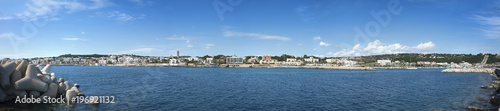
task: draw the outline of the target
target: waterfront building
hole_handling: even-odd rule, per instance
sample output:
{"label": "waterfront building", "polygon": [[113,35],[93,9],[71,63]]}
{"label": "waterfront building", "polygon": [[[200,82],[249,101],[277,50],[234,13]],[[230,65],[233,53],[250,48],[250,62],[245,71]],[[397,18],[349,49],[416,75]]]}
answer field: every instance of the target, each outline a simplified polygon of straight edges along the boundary
{"label": "waterfront building", "polygon": [[344,58],[345,59],[342,59],[338,61],[337,60],[337,64],[341,64],[345,66],[352,66],[358,63],[357,62],[357,61],[348,60]]}
{"label": "waterfront building", "polygon": [[377,60],[377,63],[381,65],[386,65],[391,64],[391,60]]}
{"label": "waterfront building", "polygon": [[246,61],[249,63],[253,63],[258,61],[258,58],[254,57],[252,57]]}
{"label": "waterfront building", "polygon": [[239,57],[233,56],[231,57],[227,57],[226,60],[226,64],[243,64],[243,61],[246,59],[243,57]]}
{"label": "waterfront building", "polygon": [[287,57],[286,62],[295,62],[298,61],[294,58],[288,58]]}
{"label": "waterfront building", "polygon": [[206,63],[213,63],[213,59],[215,58],[206,58]]}
{"label": "waterfront building", "polygon": [[337,59],[326,59],[326,62],[329,63],[335,63],[339,60]]}
{"label": "waterfront building", "polygon": [[267,61],[269,61],[273,58],[270,56],[264,56],[263,55],[262,60]]}
{"label": "waterfront building", "polygon": [[318,59],[311,57],[309,58],[305,58],[304,61],[307,62],[319,62],[319,59]]}

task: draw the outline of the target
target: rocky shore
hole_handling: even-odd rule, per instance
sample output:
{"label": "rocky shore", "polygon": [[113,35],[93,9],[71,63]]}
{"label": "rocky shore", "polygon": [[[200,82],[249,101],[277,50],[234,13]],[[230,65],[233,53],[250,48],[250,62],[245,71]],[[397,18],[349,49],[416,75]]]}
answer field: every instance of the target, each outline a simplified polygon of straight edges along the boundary
{"label": "rocky shore", "polygon": [[479,111],[496,110],[500,110],[500,87],[499,89],[500,81],[500,70],[498,69],[483,69],[481,70],[454,70],[452,71],[457,71],[460,73],[486,73],[490,72],[490,75],[493,77],[494,81],[492,81],[492,83],[486,86],[481,86],[482,89],[486,89],[493,90],[495,91],[490,95],[491,97],[492,98],[488,101],[491,105],[491,107],[487,108],[477,107],[473,106],[469,106],[465,109],[469,111]]}

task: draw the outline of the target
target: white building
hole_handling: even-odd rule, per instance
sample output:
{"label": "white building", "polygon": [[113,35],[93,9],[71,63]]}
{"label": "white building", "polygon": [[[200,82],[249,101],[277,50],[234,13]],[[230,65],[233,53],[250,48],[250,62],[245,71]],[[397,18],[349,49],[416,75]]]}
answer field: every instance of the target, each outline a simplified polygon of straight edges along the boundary
{"label": "white building", "polygon": [[381,65],[386,65],[391,64],[391,60],[377,60],[377,64],[378,63]]}
{"label": "white building", "polygon": [[319,62],[319,59],[316,59],[312,57],[308,58],[305,58],[304,61],[307,62]]}
{"label": "white building", "polygon": [[329,63],[335,63],[339,60],[337,59],[326,59],[326,62]]}
{"label": "white building", "polygon": [[357,64],[357,61],[355,61],[344,59],[340,59],[342,60],[338,60],[337,63],[338,64],[342,64],[347,66],[351,66]]}
{"label": "white building", "polygon": [[226,60],[226,64],[243,64],[243,63],[245,59],[244,57],[239,57],[233,56],[231,57],[227,57]]}

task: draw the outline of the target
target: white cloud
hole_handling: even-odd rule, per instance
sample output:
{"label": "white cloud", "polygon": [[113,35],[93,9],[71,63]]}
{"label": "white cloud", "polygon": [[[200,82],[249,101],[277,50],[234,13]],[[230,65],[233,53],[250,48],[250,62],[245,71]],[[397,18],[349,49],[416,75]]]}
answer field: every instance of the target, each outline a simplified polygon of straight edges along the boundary
{"label": "white cloud", "polygon": [[[176,38],[175,36],[173,37],[167,38],[167,40],[185,40],[185,37],[180,37]],[[186,43],[188,43],[187,41]]]}
{"label": "white cloud", "polygon": [[332,56],[362,56],[380,54],[386,54],[403,53],[407,53],[414,52],[412,53],[420,52],[424,52],[429,51],[435,48],[435,44],[433,42],[421,43],[419,45],[412,47],[402,45],[398,43],[387,45],[378,40],[373,41],[375,42],[371,42],[365,47],[361,46],[360,44],[356,44],[352,49],[344,49],[340,51],[333,53],[335,52],[330,52],[325,55]]}
{"label": "white cloud", "polygon": [[319,37],[314,37],[313,40],[321,40],[321,37],[317,36]]}
{"label": "white cloud", "polygon": [[313,51],[316,51],[316,48],[314,48]]}
{"label": "white cloud", "polygon": [[69,13],[78,11],[87,10],[98,9],[106,6],[107,5],[106,0],[89,0],[93,3],[82,2],[71,0],[31,0],[30,2],[25,4],[26,8],[25,10],[20,13],[16,14],[17,17],[21,19],[29,21],[33,20],[37,20],[40,18],[47,18],[47,16],[50,20],[50,16],[55,16],[62,12]]}
{"label": "white cloud", "polygon": [[87,34],[85,32],[81,32],[82,36],[83,35]]}
{"label": "white cloud", "polygon": [[144,0],[128,0],[131,2],[135,3],[137,5],[143,7],[141,6],[150,5],[152,4],[152,1]]}
{"label": "white cloud", "polygon": [[87,41],[85,39],[79,38],[60,38],[63,40],[76,41]]}
{"label": "white cloud", "polygon": [[298,44],[298,46],[302,46],[302,44]]}
{"label": "white cloud", "polygon": [[5,38],[10,37],[16,35],[13,33],[2,33],[1,35],[0,33],[0,38]]}
{"label": "white cloud", "polygon": [[0,20],[10,20],[14,18],[11,16],[2,16],[4,17],[0,17]]}
{"label": "white cloud", "polygon": [[190,45],[189,45],[186,47],[190,47],[190,48],[194,46]]}
{"label": "white cloud", "polygon": [[130,15],[122,12],[116,11],[111,11],[107,12],[97,12],[94,14],[100,17],[105,17],[111,19],[113,19],[124,22],[129,21],[133,21],[138,19],[142,19],[147,15],[142,14],[136,15]]}
{"label": "white cloud", "polygon": [[186,43],[190,43],[190,40],[187,40]]}
{"label": "white cloud", "polygon": [[482,30],[485,36],[491,39],[500,39],[500,16],[491,16],[489,17],[476,15],[475,16],[473,19],[480,23],[480,24],[484,26]]}
{"label": "white cloud", "polygon": [[318,45],[322,46],[326,46],[324,47],[329,46],[331,45],[331,44],[323,42],[319,42],[321,43]]}
{"label": "white cloud", "polygon": [[212,47],[216,45],[214,44],[205,44],[206,48],[206,49],[210,49]]}
{"label": "white cloud", "polygon": [[268,35],[257,33],[247,33],[237,32],[229,31],[225,31],[224,34],[224,36],[229,37],[244,36],[251,37],[255,37],[259,39],[264,39],[277,40],[286,41],[291,40],[290,38],[281,36],[276,36]]}

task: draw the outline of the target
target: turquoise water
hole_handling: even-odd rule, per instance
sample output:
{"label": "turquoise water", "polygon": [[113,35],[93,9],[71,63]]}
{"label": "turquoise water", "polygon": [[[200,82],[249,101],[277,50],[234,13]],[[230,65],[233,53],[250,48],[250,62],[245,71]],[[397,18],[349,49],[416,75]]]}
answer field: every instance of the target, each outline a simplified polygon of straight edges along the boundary
{"label": "turquoise water", "polygon": [[18,104],[11,106],[16,109],[70,110],[200,110],[463,110],[468,106],[480,106],[487,107],[488,95],[494,91],[478,88],[482,85],[488,85],[491,81],[490,74],[474,73],[440,73],[441,69],[395,70],[358,71],[321,69],[292,69],[270,68],[193,68],[171,67],[99,67],[77,66],[55,66],[51,69],[59,77],[65,78],[72,84],[76,83],[80,84],[80,90],[88,96],[115,96],[115,104],[100,104],[96,106],[85,104],[68,105],[60,104]]}

